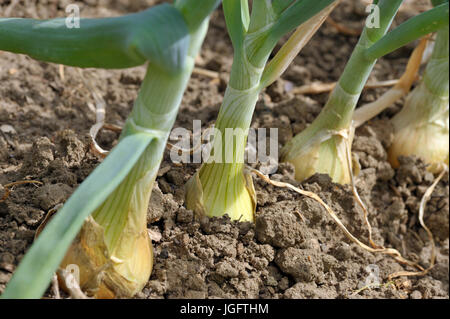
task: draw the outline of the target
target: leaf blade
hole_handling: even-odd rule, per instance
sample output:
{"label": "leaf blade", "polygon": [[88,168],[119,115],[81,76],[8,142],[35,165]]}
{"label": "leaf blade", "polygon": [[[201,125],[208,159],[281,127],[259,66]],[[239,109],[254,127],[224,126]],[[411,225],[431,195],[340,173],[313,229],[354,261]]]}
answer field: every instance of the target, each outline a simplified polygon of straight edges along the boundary
{"label": "leaf blade", "polygon": [[410,19],[403,23],[395,29],[384,36],[366,51],[366,58],[373,59],[379,58],[423,36],[449,25],[449,4],[448,2],[420,14]]}

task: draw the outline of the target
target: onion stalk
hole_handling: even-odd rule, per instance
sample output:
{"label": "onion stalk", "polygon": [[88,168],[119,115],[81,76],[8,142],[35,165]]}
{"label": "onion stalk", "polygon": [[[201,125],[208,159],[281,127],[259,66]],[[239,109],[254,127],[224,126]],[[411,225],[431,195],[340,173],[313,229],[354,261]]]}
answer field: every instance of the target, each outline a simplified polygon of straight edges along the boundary
{"label": "onion stalk", "polygon": [[[247,0],[224,0],[223,5],[228,28],[235,52],[230,79],[216,123],[215,129],[222,138],[214,138],[211,157],[186,184],[186,206],[197,214],[210,217],[228,215],[232,220],[253,221],[256,208],[256,196],[251,176],[245,170],[244,158],[247,136],[255,106],[262,89],[277,79],[329,14],[338,2],[330,0],[278,1],[254,1],[250,16]],[[299,28],[271,62],[267,64],[270,54],[281,37],[301,24]],[[229,128],[238,133],[234,136],[226,135]]]}

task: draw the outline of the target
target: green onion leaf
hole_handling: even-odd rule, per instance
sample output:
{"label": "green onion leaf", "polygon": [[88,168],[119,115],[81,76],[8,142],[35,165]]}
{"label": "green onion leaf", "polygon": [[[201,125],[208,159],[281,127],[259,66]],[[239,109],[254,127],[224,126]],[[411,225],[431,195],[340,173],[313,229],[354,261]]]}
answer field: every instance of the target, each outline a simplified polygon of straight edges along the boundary
{"label": "green onion leaf", "polygon": [[314,16],[336,0],[304,0],[300,1],[298,0],[288,8],[279,16],[275,19],[277,20],[271,24],[270,29],[263,33],[261,39],[261,43],[257,43],[258,47],[253,49],[253,55],[248,57],[253,61],[254,65],[262,66],[262,62],[266,60],[267,56],[267,52],[271,52],[280,39],[286,34],[293,30]]}
{"label": "green onion leaf", "polygon": [[249,33],[256,32],[261,29],[275,21],[276,15],[273,11],[271,1],[254,1],[252,6],[251,19],[249,29]]}
{"label": "green onion leaf", "polygon": [[367,50],[365,56],[369,59],[377,59],[423,36],[436,31],[449,24],[449,4],[448,2],[418,15],[408,20],[382,38]]}
{"label": "green onion leaf", "polygon": [[433,6],[437,6],[447,2],[448,4],[449,0],[431,0],[431,1],[433,5]]}

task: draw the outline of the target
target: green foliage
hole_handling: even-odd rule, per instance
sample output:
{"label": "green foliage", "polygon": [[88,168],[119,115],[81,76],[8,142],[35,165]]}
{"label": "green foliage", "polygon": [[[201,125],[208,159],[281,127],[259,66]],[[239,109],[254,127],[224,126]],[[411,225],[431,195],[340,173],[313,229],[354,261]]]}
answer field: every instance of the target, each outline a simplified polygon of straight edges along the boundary
{"label": "green foliage", "polygon": [[0,18],[0,50],[10,51],[16,53],[26,54],[33,58],[38,60],[86,68],[89,67],[109,69],[126,68],[142,65],[149,60],[172,72],[180,70],[184,65],[186,56],[189,46],[189,31],[184,19],[179,10],[168,4],[162,4],[137,13],[119,17],[80,20],[80,28],[67,28],[65,18],[46,20],[11,18]]}

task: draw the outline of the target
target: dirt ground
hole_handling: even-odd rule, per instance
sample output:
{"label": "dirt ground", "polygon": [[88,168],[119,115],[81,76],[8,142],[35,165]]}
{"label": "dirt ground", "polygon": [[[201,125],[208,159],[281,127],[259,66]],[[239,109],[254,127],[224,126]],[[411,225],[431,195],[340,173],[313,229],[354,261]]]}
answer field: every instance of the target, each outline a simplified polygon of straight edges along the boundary
{"label": "dirt ground", "polygon": [[[199,166],[194,164],[176,166],[171,163],[167,151],[153,192],[148,213],[148,228],[161,235],[160,241],[154,242],[155,260],[153,272],[149,282],[137,298],[389,298],[410,299],[449,298],[449,189],[447,176],[438,184],[426,208],[425,221],[435,235],[437,258],[436,266],[424,277],[405,277],[389,282],[386,277],[393,272],[412,269],[399,264],[389,256],[369,253],[349,242],[335,223],[316,202],[286,190],[273,187],[255,178],[258,204],[255,224],[232,222],[226,218],[195,220],[192,212],[184,208],[184,185]],[[65,201],[73,191],[102,160],[89,149],[88,131],[95,122],[95,115],[87,105],[95,102],[91,92],[96,88],[107,102],[107,123],[123,125],[132,106],[145,72],[145,66],[126,70],[110,71],[65,67],[62,79],[59,66],[35,61],[25,56],[0,52],[0,183],[0,199],[5,191],[2,185],[21,180],[39,180],[43,185],[16,185],[6,201],[0,203],[0,293],[2,292],[27,249],[32,243],[35,232],[48,210]],[[386,149],[392,141],[392,128],[388,120],[401,108],[402,100],[357,130],[353,148],[361,163],[361,172],[357,179],[358,190],[369,211],[369,217],[377,243],[398,249],[404,256],[427,267],[430,261],[431,245],[417,218],[420,199],[434,178],[418,158],[403,158],[400,168],[393,170],[387,160]],[[307,95],[292,94],[291,88],[318,81],[331,82],[338,79],[358,38],[340,33],[327,22],[298,57],[285,75],[262,94],[253,119],[253,127],[278,127],[281,145],[312,122],[327,99],[327,94]],[[215,12],[211,20],[211,27],[197,66],[219,73],[219,80],[195,73],[184,97],[176,125],[192,129],[192,120],[200,119],[205,129],[216,119],[232,63],[232,51],[221,12]],[[300,186],[316,193],[332,207],[354,235],[367,243],[368,233],[361,210],[356,203],[349,186],[334,185],[326,175],[314,175]],[[0,16],[47,18],[63,16],[68,0],[20,1],[11,8],[11,0],[0,0]],[[143,9],[156,1],[149,0],[78,0],[83,17],[114,16]],[[379,61],[370,80],[397,79],[402,73],[414,45],[409,45]],[[364,20],[364,7],[357,1],[347,0],[331,15],[334,20],[356,30],[361,28]],[[402,21],[423,9],[428,1],[408,1],[395,23]],[[271,178],[295,184],[292,167],[283,163]],[[98,139],[103,148],[111,148],[117,141],[118,133],[103,130]],[[376,288],[360,290],[374,268],[382,282]],[[387,89],[365,89],[360,103],[372,102]]]}

